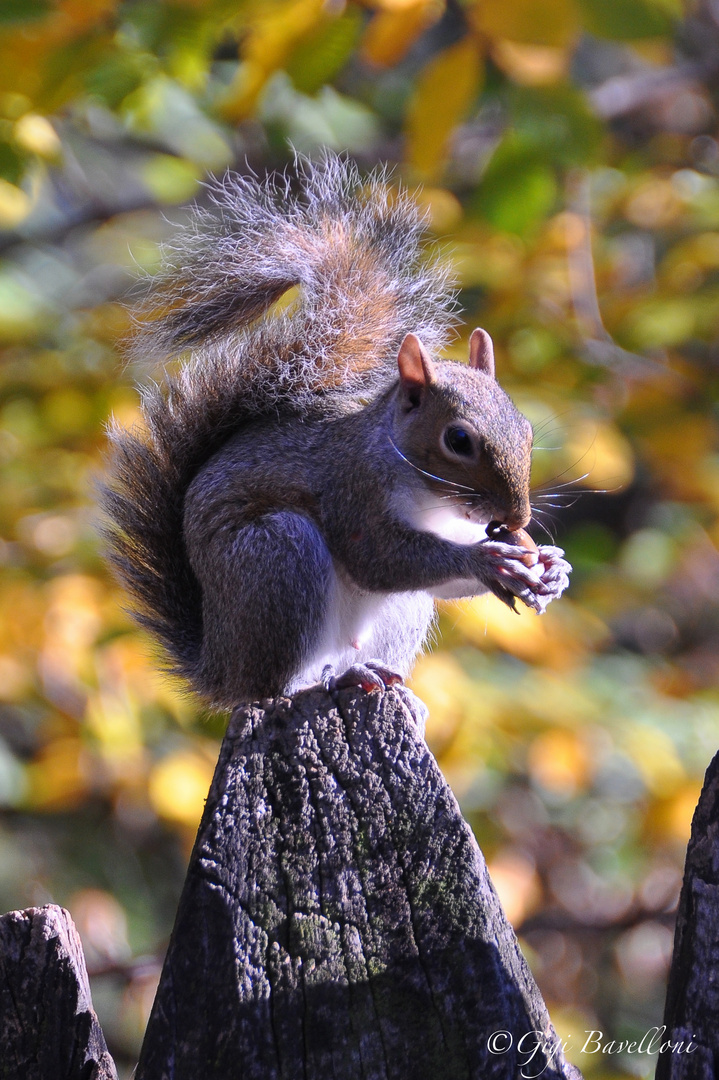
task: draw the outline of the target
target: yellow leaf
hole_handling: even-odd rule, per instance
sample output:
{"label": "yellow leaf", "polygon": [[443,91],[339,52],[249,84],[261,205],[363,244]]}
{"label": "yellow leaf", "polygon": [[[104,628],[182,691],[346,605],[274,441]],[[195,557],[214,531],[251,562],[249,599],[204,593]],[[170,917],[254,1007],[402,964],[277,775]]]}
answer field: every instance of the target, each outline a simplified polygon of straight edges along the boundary
{"label": "yellow leaf", "polygon": [[565,597],[560,604],[551,606],[548,612],[541,618],[522,604],[518,604],[516,613],[493,596],[480,596],[469,600],[447,602],[443,607],[451,618],[452,624],[466,639],[482,649],[500,648],[528,662],[559,670],[565,670],[582,664],[587,652],[599,646],[608,636],[607,628],[598,618],[582,608],[573,604]]}
{"label": "yellow leaf", "polygon": [[650,838],[658,838],[676,843],[684,847],[689,839],[692,819],[702,788],[700,781],[688,780],[668,798],[658,800],[652,807],[647,820],[647,831]]}
{"label": "yellow leaf", "polygon": [[628,724],[622,733],[621,744],[626,751],[641,774],[649,790],[656,796],[666,798],[671,797],[686,780],[686,775],[673,742],[667,734],[659,729],[645,724]]}
{"label": "yellow leaf", "polygon": [[189,199],[195,192],[200,181],[200,168],[192,162],[169,155],[158,153],[149,158],[142,167],[141,174],[144,182],[158,201],[165,203],[180,203]]}
{"label": "yellow leaf", "polygon": [[328,19],[327,4],[322,0],[286,0],[282,3],[258,5],[256,17],[247,31],[242,52],[242,62],[221,104],[221,111],[227,120],[241,120],[253,111],[260,93],[270,75],[283,64],[294,47],[319,24]]}
{"label": "yellow leaf", "polygon": [[417,192],[416,201],[420,208],[427,213],[429,226],[435,233],[445,235],[451,233],[459,224],[462,218],[462,206],[456,196],[451,192],[443,188],[429,187],[425,186]]}
{"label": "yellow leaf", "polygon": [[51,159],[59,156],[61,149],[61,143],[53,127],[45,117],[34,113],[27,113],[16,122],[14,130],[14,138],[24,149],[43,157]]}
{"label": "yellow leaf", "polygon": [[516,613],[495,598],[482,596],[453,603],[451,610],[455,627],[467,638],[479,647],[498,646],[515,655],[529,661],[541,658],[546,659],[549,642],[546,620],[539,619],[523,605],[518,605]]}
{"label": "yellow leaf", "polygon": [[579,30],[579,22],[574,0],[554,0],[550,3],[539,3],[535,0],[477,0],[469,13],[474,26],[491,39],[504,39],[525,44],[561,47],[571,44]]}
{"label": "yellow leaf", "polygon": [[272,70],[253,60],[246,60],[241,63],[226,95],[221,102],[222,115],[228,120],[240,121],[252,113],[258,98]]}
{"label": "yellow leaf", "polygon": [[511,290],[521,287],[524,273],[525,246],[519,238],[508,234],[498,234],[487,236],[477,230],[474,236],[468,229],[462,235],[467,237],[466,242],[453,242],[451,254],[454,270],[462,287],[484,286],[493,289]]}
{"label": "yellow leaf", "polygon": [[31,209],[31,200],[26,192],[0,177],[0,228],[11,229],[21,223]]}
{"label": "yellow leaf", "polygon": [[459,664],[451,655],[445,652],[422,655],[417,663],[411,677],[411,688],[429,709],[426,734],[428,742],[436,749],[448,742],[461,722],[464,711],[463,696],[466,688],[467,678]]}
{"label": "yellow leaf", "polygon": [[9,655],[29,653],[33,656],[43,640],[46,607],[43,595],[39,587],[27,580],[14,581],[6,579],[0,597],[0,650]]}
{"label": "yellow leaf", "polygon": [[652,176],[640,183],[627,200],[625,214],[628,220],[639,227],[648,230],[665,228],[675,222],[684,211],[684,202],[670,179]]}
{"label": "yellow leaf", "polygon": [[681,493],[681,499],[706,498],[707,493],[701,482],[700,473],[703,461],[707,459],[716,438],[716,422],[712,416],[693,413],[686,413],[665,420],[642,438],[643,448],[651,457],[654,470],[672,491]]}
{"label": "yellow leaf", "polygon": [[86,716],[86,726],[97,741],[99,750],[110,772],[119,777],[136,775],[140,772],[143,754],[142,733],[139,714],[135,704],[128,695],[121,696],[110,692],[90,695]]}
{"label": "yellow leaf", "polygon": [[565,75],[568,67],[568,53],[564,50],[556,47],[521,43],[500,39],[495,42],[492,52],[492,56],[495,62],[513,81],[521,85],[536,86],[554,83]]}
{"label": "yellow leaf", "polygon": [[152,770],[149,781],[149,794],[152,805],[160,816],[187,826],[196,826],[199,822],[212,778],[213,767],[209,760],[190,750],[181,750],[159,761]]}
{"label": "yellow leaf", "polygon": [[423,0],[373,0],[370,5],[383,11],[394,12],[406,12],[418,6]]}
{"label": "yellow leaf", "polygon": [[40,665],[44,677],[56,681],[57,685],[79,689],[79,685],[92,679],[94,672],[93,647],[103,625],[103,614],[101,606],[103,595],[101,584],[90,577],[70,574],[58,576],[47,585],[47,605],[44,623],[44,641],[41,651]]}
{"label": "yellow leaf", "polygon": [[0,653],[0,700],[5,701],[21,700],[29,691],[32,684],[31,673],[28,666],[22,663],[15,657]]}
{"label": "yellow leaf", "polygon": [[449,139],[455,126],[462,120],[477,96],[485,68],[477,40],[470,35],[457,44],[443,51],[424,68],[409,106],[406,127],[406,156],[408,163],[422,177],[430,179],[440,171]]}
{"label": "yellow leaf", "polygon": [[80,740],[75,737],[62,737],[53,740],[43,748],[37,758],[29,764],[27,772],[28,788],[27,802],[33,809],[55,811],[72,807],[83,801],[90,787],[90,766]]}
{"label": "yellow leaf", "polygon": [[442,16],[445,6],[443,0],[420,0],[411,4],[399,6],[386,6],[371,19],[362,43],[361,54],[364,60],[375,65],[388,67],[401,60],[418,37]]}
{"label": "yellow leaf", "polygon": [[531,775],[542,787],[559,795],[569,798],[586,786],[590,773],[590,764],[587,746],[576,733],[559,729],[553,729],[538,736],[531,744],[528,755],[528,764]]}
{"label": "yellow leaf", "polygon": [[512,925],[517,926],[537,908],[542,896],[541,883],[533,861],[522,852],[511,847],[498,851],[488,865],[488,871],[507,918]]}

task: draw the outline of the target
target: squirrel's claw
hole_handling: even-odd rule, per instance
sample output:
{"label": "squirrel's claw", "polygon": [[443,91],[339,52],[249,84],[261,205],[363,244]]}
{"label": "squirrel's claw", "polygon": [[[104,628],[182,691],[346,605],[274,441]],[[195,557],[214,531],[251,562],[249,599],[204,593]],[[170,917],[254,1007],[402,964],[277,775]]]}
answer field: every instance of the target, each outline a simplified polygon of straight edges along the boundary
{"label": "squirrel's claw", "polygon": [[390,687],[404,682],[402,676],[383,665],[381,661],[371,660],[363,664],[354,664],[338,677],[332,665],[328,665],[323,669],[321,681],[325,689],[330,693],[350,687],[359,687],[367,692],[382,691]]}

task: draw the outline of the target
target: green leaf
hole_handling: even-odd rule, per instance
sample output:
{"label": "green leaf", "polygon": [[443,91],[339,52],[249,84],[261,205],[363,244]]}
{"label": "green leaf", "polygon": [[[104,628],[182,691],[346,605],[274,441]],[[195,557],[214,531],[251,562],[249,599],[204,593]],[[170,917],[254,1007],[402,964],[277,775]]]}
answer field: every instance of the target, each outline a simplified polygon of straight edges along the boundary
{"label": "green leaf", "polygon": [[295,49],[286,69],[298,91],[307,94],[312,94],[318,91],[323,85],[332,81],[345,65],[356,44],[364,24],[363,15],[359,9],[353,7],[341,17],[328,22],[316,30]]}
{"label": "green leaf", "polygon": [[150,58],[130,52],[123,52],[108,56],[107,60],[89,71],[84,80],[87,91],[110,108],[116,108],[123,99],[138,87],[147,76]]}
{"label": "green leaf", "polygon": [[630,348],[643,349],[678,345],[690,338],[695,330],[697,309],[693,297],[675,296],[649,300],[642,304],[635,305],[628,317],[624,321],[623,331],[628,336]]}
{"label": "green leaf", "polygon": [[557,196],[557,185],[554,170],[542,157],[533,146],[529,145],[514,132],[510,132],[499,145],[489,164],[470,206],[470,211],[477,212],[496,228],[520,235],[527,233],[552,210]]}
{"label": "green leaf", "polygon": [[13,274],[12,269],[0,269],[0,343],[31,341],[43,333],[48,315],[48,310],[40,296],[33,292]]}
{"label": "green leaf", "polygon": [[44,18],[50,11],[54,9],[54,5],[47,0],[0,0],[0,23],[6,24],[35,21]]}
{"label": "green leaf", "polygon": [[0,177],[8,181],[13,184],[17,184],[23,175],[25,159],[10,145],[6,142],[0,142]]}
{"label": "green leaf", "polygon": [[122,104],[127,126],[139,136],[161,141],[172,153],[210,169],[226,165],[231,157],[231,149],[225,133],[201,109],[193,96],[176,82],[164,76],[158,76],[129,95]]}
{"label": "green leaf", "polygon": [[614,40],[638,39],[662,36],[671,32],[675,20],[673,6],[654,0],[577,0],[585,29],[598,36]]}
{"label": "green leaf", "polygon": [[109,35],[99,37],[92,32],[69,41],[50,53],[43,67],[41,87],[35,103],[48,113],[55,111],[80,92],[86,75],[104,61],[111,47]]}
{"label": "green leaf", "polygon": [[524,143],[534,147],[538,155],[548,162],[563,166],[571,166],[592,164],[597,160],[604,134],[603,126],[595,114],[591,111],[583,94],[568,85],[553,87],[517,88],[510,100],[510,108],[514,128]]}
{"label": "green leaf", "polygon": [[165,154],[155,154],[145,162],[141,171],[142,179],[157,200],[163,203],[183,203],[194,195],[202,174],[200,169],[194,163]]}
{"label": "green leaf", "polygon": [[356,100],[339,94],[331,86],[324,86],[319,94],[312,97],[297,93],[284,72],[277,72],[269,81],[262,96],[259,109],[260,119],[268,126],[270,134],[280,144],[290,143],[302,152],[309,152],[323,145],[352,152],[367,151],[377,139],[377,125],[374,115]]}

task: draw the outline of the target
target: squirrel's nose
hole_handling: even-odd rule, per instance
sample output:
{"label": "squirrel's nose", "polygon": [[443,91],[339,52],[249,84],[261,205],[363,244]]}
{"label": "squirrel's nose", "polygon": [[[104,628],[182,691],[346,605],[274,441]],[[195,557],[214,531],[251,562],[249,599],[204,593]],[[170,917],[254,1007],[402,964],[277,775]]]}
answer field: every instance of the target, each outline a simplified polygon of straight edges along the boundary
{"label": "squirrel's nose", "polygon": [[526,527],[531,519],[531,516],[521,516],[507,515],[503,520],[495,519],[489,522],[486,528],[486,532],[489,537],[496,537],[496,534],[503,531],[516,532]]}

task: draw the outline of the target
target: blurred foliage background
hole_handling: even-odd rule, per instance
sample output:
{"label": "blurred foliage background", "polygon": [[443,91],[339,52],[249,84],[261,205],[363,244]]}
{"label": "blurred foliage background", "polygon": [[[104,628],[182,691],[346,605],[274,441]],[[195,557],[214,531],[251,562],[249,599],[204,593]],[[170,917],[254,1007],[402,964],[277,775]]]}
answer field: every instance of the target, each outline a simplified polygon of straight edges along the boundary
{"label": "blurred foliage background", "polygon": [[[151,646],[132,625],[99,556],[92,495],[111,411],[130,424],[136,416],[135,382],[152,372],[126,368],[118,345],[130,323],[122,300],[136,272],[157,266],[158,246],[211,171],[284,167],[292,146],[310,153],[323,144],[348,151],[364,166],[389,160],[426,206],[434,236],[458,275],[467,328],[451,355],[466,356],[466,332],[480,323],[494,335],[501,381],[535,424],[535,538],[556,537],[575,566],[570,592],[541,619],[525,611],[519,618],[490,598],[445,606],[438,643],[419,663],[413,685],[431,708],[428,738],[481,844],[563,1039],[581,1048],[585,1030],[602,1029],[606,1040],[634,1037],[660,1022],[685,845],[704,770],[719,743],[719,452],[716,405],[719,382],[719,8],[711,0],[408,0],[0,0],[0,453],[3,479],[0,506],[0,911],[52,901],[69,906],[84,938],[97,1010],[124,1077],[134,1063],[223,727],[159,675]],[[652,1055],[576,1055],[587,1077],[653,1074]]]}

